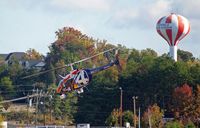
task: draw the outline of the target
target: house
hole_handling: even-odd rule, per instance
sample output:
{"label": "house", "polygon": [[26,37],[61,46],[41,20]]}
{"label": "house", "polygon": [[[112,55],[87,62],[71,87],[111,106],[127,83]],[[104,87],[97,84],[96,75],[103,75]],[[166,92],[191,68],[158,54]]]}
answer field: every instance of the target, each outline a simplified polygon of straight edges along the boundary
{"label": "house", "polygon": [[5,54],[0,54],[0,56],[3,60],[5,64],[12,65],[13,61],[18,61],[18,62],[23,68],[28,69],[32,69],[32,68],[40,70],[45,66],[45,63],[43,59],[35,60],[30,60],[25,58],[26,53],[22,52],[11,52],[13,53]]}
{"label": "house", "polygon": [[9,54],[0,54],[0,58],[5,60],[8,55]]}

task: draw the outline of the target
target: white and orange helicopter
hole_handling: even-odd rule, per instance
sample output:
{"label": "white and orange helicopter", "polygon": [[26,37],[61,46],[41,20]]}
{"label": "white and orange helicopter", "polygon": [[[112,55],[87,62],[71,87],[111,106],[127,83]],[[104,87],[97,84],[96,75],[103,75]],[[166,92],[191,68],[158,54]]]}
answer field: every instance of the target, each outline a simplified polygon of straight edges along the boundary
{"label": "white and orange helicopter", "polygon": [[[79,94],[84,92],[83,88],[87,86],[90,82],[92,80],[92,76],[93,74],[107,69],[115,65],[117,66],[119,72],[120,70],[121,72],[121,66],[119,60],[119,55],[118,51],[119,49],[114,48],[102,52],[87,58],[80,60],[79,61],[68,64],[63,67],[59,67],[41,72],[24,77],[23,78],[23,79],[31,77],[37,75],[41,74],[54,70],[70,66],[71,68],[71,69],[70,73],[64,76],[58,75],[62,78],[61,79],[59,83],[57,88],[56,89],[56,93],[59,94],[60,94],[60,98],[62,99],[66,98],[66,93],[70,92],[75,91]],[[108,64],[98,67],[94,68],[78,69],[74,69],[73,66],[75,64],[80,63],[84,61],[88,60],[100,55],[101,54],[105,54],[114,50],[115,50],[115,59],[110,61]],[[108,59],[109,61],[109,58]]]}

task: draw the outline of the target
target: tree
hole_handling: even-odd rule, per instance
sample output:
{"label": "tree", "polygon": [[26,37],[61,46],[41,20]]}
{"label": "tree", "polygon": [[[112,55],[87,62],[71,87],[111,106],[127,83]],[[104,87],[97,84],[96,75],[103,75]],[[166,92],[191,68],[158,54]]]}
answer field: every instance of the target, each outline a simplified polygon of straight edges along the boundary
{"label": "tree", "polygon": [[200,78],[199,80],[200,76],[200,64],[198,61],[197,63],[194,62],[190,64],[189,63],[190,67],[189,72],[192,79],[191,82],[192,87],[194,87],[195,89],[196,85],[198,85],[200,82]]}
{"label": "tree", "polygon": [[2,66],[5,62],[4,58],[0,56],[0,66]]}
{"label": "tree", "polygon": [[[64,60],[62,60],[62,59],[58,61],[55,65],[55,67],[65,67],[65,68],[61,68],[56,70],[55,73],[60,75],[65,75],[67,71],[66,69]],[[56,76],[57,80],[59,76],[57,74],[57,78]]]}
{"label": "tree", "polygon": [[61,100],[59,96],[58,95],[54,95],[56,96],[53,96],[52,104],[53,112],[53,117],[56,119],[61,119],[62,112],[60,108],[61,104]]}
{"label": "tree", "polygon": [[0,78],[7,76],[8,76],[8,70],[7,72],[8,66],[9,65],[4,64],[2,65],[0,65]]}
{"label": "tree", "polygon": [[197,86],[195,91],[193,92],[191,87],[189,85],[185,84],[183,86],[179,87],[177,87],[174,91],[173,95],[173,99],[172,104],[173,102],[172,109],[173,113],[174,111],[175,118],[183,122],[183,124],[191,124],[191,122],[194,122],[197,126],[198,124],[198,118],[200,115],[200,87],[198,86]]}
{"label": "tree", "polygon": [[193,122],[189,121],[186,126],[185,128],[196,128],[196,127]]}
{"label": "tree", "polygon": [[162,110],[160,110],[160,107],[155,104],[153,105],[148,107],[146,111],[144,112],[143,119],[145,126],[146,127],[148,127],[148,124],[151,125],[152,128],[162,128],[163,126],[163,114],[164,114]]}
{"label": "tree", "polygon": [[5,119],[6,118],[2,115],[0,115],[0,126],[2,121],[3,122]]}
{"label": "tree", "polygon": [[37,89],[45,91],[47,90],[46,84],[42,82],[35,82],[33,85],[34,89]]}
{"label": "tree", "polygon": [[11,62],[8,66],[8,74],[11,79],[12,79],[13,83],[17,83],[18,79],[18,78],[22,73],[23,70],[22,65],[20,65],[18,60],[14,57],[12,57],[10,61]]}
{"label": "tree", "polygon": [[197,85],[197,88],[194,95],[194,100],[193,102],[194,108],[195,109],[191,111],[194,111],[192,117],[189,119],[191,120],[190,123],[191,121],[194,122],[198,127],[199,123],[200,109],[200,85]]}
{"label": "tree", "polygon": [[64,101],[61,102],[60,110],[62,111],[62,115],[63,119],[64,117],[68,117],[66,118],[69,120],[71,121],[68,121],[70,124],[73,124],[74,120],[74,115],[77,111],[77,106],[76,108],[78,98],[75,96],[75,93],[69,93],[68,92],[67,97]]}
{"label": "tree", "polygon": [[192,83],[192,79],[193,80],[190,73],[190,65],[187,63],[180,61],[174,64],[176,75],[177,73],[177,79],[176,77],[177,81],[178,86],[179,85],[183,85],[185,83]]}
{"label": "tree", "polygon": [[132,111],[126,110],[128,111],[124,111],[123,114],[123,119],[124,123],[127,122],[128,122],[132,125],[133,125],[133,121],[134,117],[133,119],[134,116]]}
{"label": "tree", "polygon": [[[90,121],[91,124],[105,124],[105,119],[113,108],[115,104],[114,97],[107,97],[112,95],[114,89],[117,85],[118,79],[118,73],[117,69],[113,67],[106,71],[104,71],[93,76],[92,81],[89,86],[87,86],[90,91],[86,94],[82,94],[82,97],[79,97],[78,110],[76,114],[76,122],[80,123],[81,122],[85,122]],[[87,57],[111,48],[117,47],[113,45],[109,44],[108,45],[106,40],[96,40],[71,27],[66,27],[59,29],[56,33],[57,39],[50,47],[50,52],[47,57],[49,61],[54,66],[52,67],[62,66],[66,64],[74,62]],[[108,61],[104,55],[100,55],[92,59],[72,66],[79,68],[90,68],[94,66],[101,66],[108,63]],[[68,67],[62,70],[56,71],[56,73],[64,73],[66,74],[65,70],[72,70]],[[113,103],[110,105],[105,103],[111,101],[112,98]],[[101,112],[102,111],[106,111],[105,114],[100,113],[96,113],[97,111]],[[58,77],[56,80],[59,81]],[[92,120],[95,118],[97,120]],[[84,117],[87,115],[87,118]],[[87,93],[87,89],[85,92]],[[64,109],[61,111],[65,111]],[[88,110],[90,107],[89,112]]]}
{"label": "tree", "polygon": [[120,112],[118,109],[113,109],[113,110],[109,116],[106,120],[105,124],[106,123],[108,126],[119,126],[119,122]]}
{"label": "tree", "polygon": [[52,84],[55,84],[56,82],[56,78],[55,71],[54,69],[53,71],[54,67],[50,59],[48,57],[46,60],[45,70],[51,70],[47,73],[43,74],[44,80],[45,78],[45,83],[47,83],[47,87],[48,86]]}
{"label": "tree", "polygon": [[84,58],[92,53],[91,51],[95,51],[96,50],[91,50],[95,48],[94,45],[95,40],[94,40],[86,35],[81,33],[80,31],[75,29],[71,27],[65,27],[61,29],[60,29],[57,31],[56,32],[57,40],[49,47],[50,49],[50,53],[49,53],[54,61],[54,63],[56,63],[61,59],[63,59],[65,62],[66,63],[77,61],[76,59]]}
{"label": "tree", "polygon": [[149,48],[148,48],[144,50],[141,50],[141,56],[146,56],[157,57],[157,53],[153,50]]}
{"label": "tree", "polygon": [[167,122],[165,126],[165,128],[183,128],[184,127],[182,123],[178,121],[170,121],[172,122]]}
{"label": "tree", "polygon": [[141,57],[140,56],[140,52],[139,51],[135,49],[131,49],[131,52],[129,56],[128,57],[127,62],[131,61],[140,62]]}
{"label": "tree", "polygon": [[193,54],[187,51],[185,51],[178,49],[177,53],[178,55],[178,60],[182,60],[182,61],[186,62],[190,60],[194,60]]}
{"label": "tree", "polygon": [[174,113],[175,118],[179,120],[181,120],[185,123],[189,121],[187,120],[191,118],[194,116],[193,114],[195,110],[193,105],[193,94],[192,89],[189,85],[185,84],[183,86],[175,88],[174,92],[173,93],[173,101],[172,101],[173,103],[172,110]]}
{"label": "tree", "polygon": [[30,47],[30,49],[26,51],[26,53],[24,57],[24,59],[33,60],[41,60],[43,57],[43,55],[42,55],[34,49],[31,49]]}
{"label": "tree", "polygon": [[7,98],[13,95],[14,93],[14,87],[13,87],[11,79],[8,77],[4,77],[0,79],[0,84],[1,94],[5,94],[3,95],[6,99]]}
{"label": "tree", "polygon": [[[94,81],[93,79],[94,83],[93,82],[88,86],[88,90],[90,91],[85,90],[85,91],[81,96],[83,97],[79,97],[78,103],[77,106],[78,106],[78,110],[75,117],[76,123],[81,123],[88,122],[92,125],[105,125],[106,119],[109,115],[113,109],[113,108],[117,108],[119,104],[119,101],[115,99],[117,98],[115,97],[119,97],[118,92],[119,89],[114,89],[112,86],[104,84],[98,84],[101,82],[96,83],[95,79]],[[86,117],[88,118],[85,118]]]}

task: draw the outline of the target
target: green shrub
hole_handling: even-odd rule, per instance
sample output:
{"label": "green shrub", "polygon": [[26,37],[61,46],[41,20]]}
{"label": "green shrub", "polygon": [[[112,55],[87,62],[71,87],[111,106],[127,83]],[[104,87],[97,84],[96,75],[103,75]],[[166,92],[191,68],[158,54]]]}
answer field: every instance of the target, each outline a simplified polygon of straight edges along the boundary
{"label": "green shrub", "polygon": [[184,127],[182,123],[178,121],[169,121],[171,122],[167,122],[165,126],[165,128],[183,128]]}

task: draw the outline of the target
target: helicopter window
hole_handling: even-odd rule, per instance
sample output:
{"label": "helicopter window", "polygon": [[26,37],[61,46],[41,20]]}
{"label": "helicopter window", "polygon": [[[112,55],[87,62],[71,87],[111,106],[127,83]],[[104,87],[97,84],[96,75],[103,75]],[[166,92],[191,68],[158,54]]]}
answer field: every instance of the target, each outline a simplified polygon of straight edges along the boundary
{"label": "helicopter window", "polygon": [[87,76],[85,72],[84,73],[84,78],[87,78]]}
{"label": "helicopter window", "polygon": [[88,78],[88,75],[86,71],[84,71],[84,78]]}
{"label": "helicopter window", "polygon": [[[80,73],[79,71],[75,76],[74,78],[77,79]],[[80,78],[79,77],[79,79],[80,79]]]}

